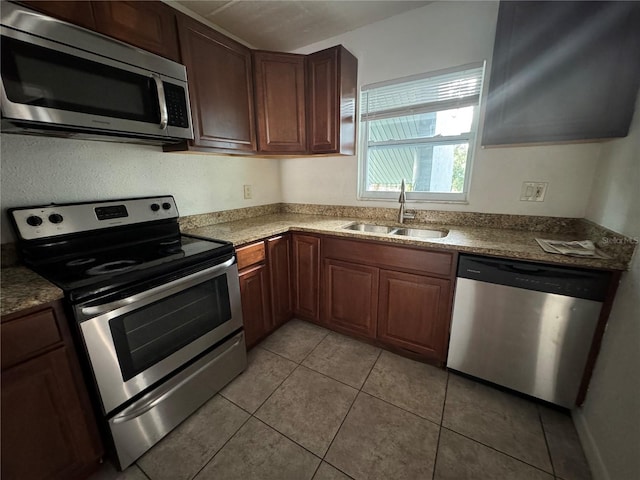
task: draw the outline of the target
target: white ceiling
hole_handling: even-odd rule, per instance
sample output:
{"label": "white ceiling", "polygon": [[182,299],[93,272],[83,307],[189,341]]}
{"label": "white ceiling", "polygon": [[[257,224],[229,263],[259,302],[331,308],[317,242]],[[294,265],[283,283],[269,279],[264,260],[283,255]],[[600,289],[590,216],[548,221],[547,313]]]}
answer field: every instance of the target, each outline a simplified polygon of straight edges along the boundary
{"label": "white ceiling", "polygon": [[430,3],[430,1],[378,0],[374,1],[362,0],[328,0],[324,1],[308,0],[285,1],[281,0],[225,0],[221,1],[207,0],[177,0],[179,4],[259,49],[282,51],[290,51],[355,29]]}

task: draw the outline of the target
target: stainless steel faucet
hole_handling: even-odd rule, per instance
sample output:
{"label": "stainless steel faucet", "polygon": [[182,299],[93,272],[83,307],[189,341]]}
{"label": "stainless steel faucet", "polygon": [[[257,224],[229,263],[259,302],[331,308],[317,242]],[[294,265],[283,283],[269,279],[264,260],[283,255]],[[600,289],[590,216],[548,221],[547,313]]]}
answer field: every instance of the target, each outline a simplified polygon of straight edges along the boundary
{"label": "stainless steel faucet", "polygon": [[405,191],[406,186],[405,185],[405,181],[406,180],[402,179],[401,186],[401,190],[399,200],[400,205],[398,217],[398,222],[403,224],[405,219],[415,219],[416,215],[416,210],[409,210],[405,211],[406,196]]}

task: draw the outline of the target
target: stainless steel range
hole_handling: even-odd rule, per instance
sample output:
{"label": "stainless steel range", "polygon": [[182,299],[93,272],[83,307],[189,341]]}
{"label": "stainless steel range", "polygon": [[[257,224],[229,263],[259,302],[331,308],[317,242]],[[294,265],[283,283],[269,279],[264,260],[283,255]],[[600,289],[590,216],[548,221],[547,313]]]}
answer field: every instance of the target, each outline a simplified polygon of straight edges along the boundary
{"label": "stainless steel range", "polygon": [[101,411],[107,425],[120,467],[124,469],[187,417],[246,367],[246,356],[235,251],[232,244],[180,234],[178,213],[173,196],[156,197],[11,209],[10,214],[19,237],[19,249],[25,264],[64,290],[67,305],[75,320],[77,337],[85,352]]}

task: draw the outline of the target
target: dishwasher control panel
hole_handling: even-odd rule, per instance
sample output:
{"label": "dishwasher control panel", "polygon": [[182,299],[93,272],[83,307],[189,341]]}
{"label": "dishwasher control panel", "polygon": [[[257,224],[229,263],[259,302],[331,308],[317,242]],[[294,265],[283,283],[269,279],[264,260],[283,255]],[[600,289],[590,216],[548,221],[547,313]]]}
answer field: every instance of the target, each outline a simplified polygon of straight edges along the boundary
{"label": "dishwasher control panel", "polygon": [[610,283],[611,273],[607,272],[544,264],[515,260],[460,254],[457,277],[466,278],[489,283],[500,284],[520,288],[578,298],[600,301],[604,300]]}

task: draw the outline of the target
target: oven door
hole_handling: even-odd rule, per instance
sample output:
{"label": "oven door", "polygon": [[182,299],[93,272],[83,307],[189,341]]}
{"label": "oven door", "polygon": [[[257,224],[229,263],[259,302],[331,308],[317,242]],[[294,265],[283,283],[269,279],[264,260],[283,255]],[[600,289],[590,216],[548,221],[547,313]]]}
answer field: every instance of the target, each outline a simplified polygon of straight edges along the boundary
{"label": "oven door", "polygon": [[125,298],[98,304],[90,302],[73,307],[99,392],[104,413],[109,413],[240,329],[243,326],[237,265],[234,257],[226,262],[177,279],[165,284],[132,295]]}

